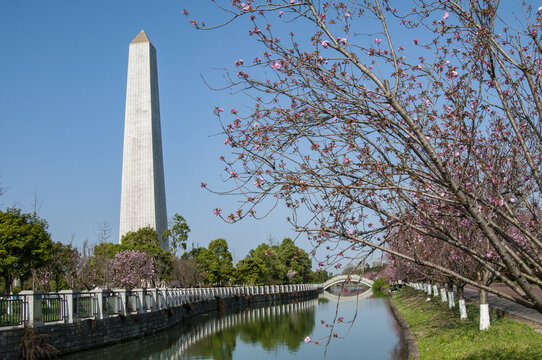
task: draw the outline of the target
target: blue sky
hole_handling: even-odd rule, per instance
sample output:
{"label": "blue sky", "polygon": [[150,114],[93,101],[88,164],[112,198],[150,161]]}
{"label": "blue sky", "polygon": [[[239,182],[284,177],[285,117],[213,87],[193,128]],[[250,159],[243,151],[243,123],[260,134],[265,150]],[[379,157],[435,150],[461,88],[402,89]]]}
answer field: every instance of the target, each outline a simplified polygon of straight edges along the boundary
{"label": "blue sky", "polygon": [[[249,20],[243,18],[217,31],[196,31],[181,13],[183,8],[189,9],[193,18],[206,21],[207,25],[220,23],[225,17],[210,1],[169,0],[151,1],[134,0],[96,1],[50,0],[0,1],[0,29],[3,36],[0,60],[0,186],[8,189],[0,199],[0,208],[15,206],[30,212],[34,207],[34,194],[37,194],[39,215],[47,220],[54,240],[81,246],[84,241],[96,242],[99,225],[105,221],[113,227],[110,241],[118,241],[118,233],[126,77],[129,43],[143,28],[157,49],[166,191],[169,216],[178,213],[185,217],[192,230],[189,241],[204,246],[217,237],[226,238],[236,260],[243,258],[250,249],[271,238],[278,240],[296,235],[285,220],[289,213],[280,207],[264,220],[256,221],[252,219],[233,225],[225,223],[211,213],[216,206],[231,212],[239,199],[218,196],[200,189],[201,181],[220,189],[223,165],[218,158],[227,151],[216,119],[212,112],[217,104],[225,109],[246,109],[249,103],[245,97],[209,89],[202,80],[203,75],[212,86],[220,87],[225,85],[223,68],[233,68],[236,59],[249,59],[262,54],[248,34]],[[399,34],[399,43],[408,47],[412,40]],[[301,236],[297,245],[309,250],[309,243]],[[291,24],[297,35],[305,33],[295,24]]]}
{"label": "blue sky", "polygon": [[[286,220],[286,212],[278,211],[262,221],[249,220],[235,225],[226,224],[212,214],[213,207],[232,209],[233,198],[217,196],[200,189],[200,181],[216,187],[221,184],[222,163],[217,159],[226,149],[223,144],[223,136],[212,136],[220,131],[212,111],[217,104],[225,108],[243,108],[241,98],[208,89],[201,78],[201,74],[212,84],[223,85],[222,73],[215,68],[233,67],[233,62],[251,50],[253,43],[249,38],[247,28],[248,20],[244,19],[221,30],[208,32],[196,31],[180,12],[184,8],[191,9],[191,14],[202,15],[208,23],[218,20],[221,15],[208,1],[140,1],[128,0],[101,1],[4,1],[0,3],[0,26],[3,36],[0,60],[0,141],[2,148],[0,159],[0,185],[8,190],[0,199],[0,208],[15,206],[31,212],[34,207],[34,193],[37,193],[39,214],[47,220],[54,241],[68,242],[74,236],[74,244],[80,246],[85,240],[96,243],[99,224],[107,221],[112,227],[111,241],[117,241],[119,215],[126,76],[129,44],[141,29],[145,30],[157,50],[167,205],[169,217],[177,212],[186,218],[191,229],[190,240],[203,246],[219,236],[227,239],[235,258],[239,260],[252,248],[272,237],[277,240],[295,236]],[[308,250],[309,245],[300,238],[300,245]]]}

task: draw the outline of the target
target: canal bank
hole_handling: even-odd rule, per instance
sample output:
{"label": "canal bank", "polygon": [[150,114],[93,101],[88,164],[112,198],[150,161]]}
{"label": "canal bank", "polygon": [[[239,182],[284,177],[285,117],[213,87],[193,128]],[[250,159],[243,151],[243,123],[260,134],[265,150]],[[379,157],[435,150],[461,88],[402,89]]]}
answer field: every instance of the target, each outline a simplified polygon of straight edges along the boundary
{"label": "canal bank", "polygon": [[[287,301],[300,301],[317,297],[318,290],[314,288],[296,291],[282,291],[277,286],[277,291],[268,291],[258,295],[255,291],[241,291],[230,296],[201,297],[196,300],[191,298],[180,305],[157,308],[152,311],[138,312],[125,311],[116,315],[97,319],[78,320],[71,323],[64,321],[40,326],[36,323],[34,329],[50,344],[63,354],[65,354],[151,336],[170,328],[186,320],[208,312],[240,308],[260,303],[269,303]],[[19,345],[25,333],[25,329],[20,326],[0,330],[0,348],[2,348],[2,359],[10,360],[19,358]]]}
{"label": "canal bank", "polygon": [[479,331],[479,308],[474,304],[467,304],[468,320],[459,320],[459,312],[457,308],[450,310],[447,303],[443,303],[438,297],[429,297],[424,293],[405,286],[402,290],[394,293],[392,299],[400,314],[407,322],[418,343],[420,354],[420,359],[437,359],[441,360],[452,359],[514,359],[521,360],[542,359],[542,335],[536,332],[533,328],[495,313],[491,313],[491,325],[488,331]]}

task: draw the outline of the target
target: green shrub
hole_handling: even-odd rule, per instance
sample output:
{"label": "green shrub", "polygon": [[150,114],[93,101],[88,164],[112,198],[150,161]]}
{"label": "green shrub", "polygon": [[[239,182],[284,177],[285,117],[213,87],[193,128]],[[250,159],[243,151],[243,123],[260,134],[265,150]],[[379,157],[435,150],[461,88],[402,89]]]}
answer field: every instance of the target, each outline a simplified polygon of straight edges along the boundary
{"label": "green shrub", "polygon": [[387,280],[383,278],[378,278],[374,280],[372,288],[373,294],[378,297],[379,296],[385,296],[389,287],[389,284]]}

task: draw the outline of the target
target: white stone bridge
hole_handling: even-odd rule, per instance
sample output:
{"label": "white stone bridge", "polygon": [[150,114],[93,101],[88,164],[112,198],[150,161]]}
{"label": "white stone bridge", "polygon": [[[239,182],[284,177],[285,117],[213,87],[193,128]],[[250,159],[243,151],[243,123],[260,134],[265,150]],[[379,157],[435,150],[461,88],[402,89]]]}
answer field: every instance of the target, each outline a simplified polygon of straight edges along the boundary
{"label": "white stone bridge", "polygon": [[359,284],[367,287],[372,288],[373,284],[373,281],[355,274],[350,275],[339,275],[332,278],[319,286],[324,290],[334,285],[344,283],[355,284]]}

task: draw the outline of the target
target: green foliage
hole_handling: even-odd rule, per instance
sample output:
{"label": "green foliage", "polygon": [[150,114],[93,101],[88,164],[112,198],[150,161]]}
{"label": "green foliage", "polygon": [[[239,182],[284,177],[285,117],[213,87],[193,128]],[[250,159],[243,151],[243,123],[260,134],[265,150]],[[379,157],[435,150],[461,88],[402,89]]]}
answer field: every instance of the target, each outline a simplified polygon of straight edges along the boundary
{"label": "green foliage", "polygon": [[190,230],[189,226],[187,224],[185,219],[180,215],[176,213],[173,218],[173,223],[170,229],[166,230],[163,235],[164,236],[169,238],[170,247],[173,255],[176,255],[177,250],[179,247],[186,251],[186,244]]}
{"label": "green foliage", "polygon": [[236,277],[237,283],[242,284],[252,285],[259,284],[263,284],[263,280],[267,277],[268,270],[266,266],[263,261],[259,258],[252,258],[248,257],[238,262],[236,269]]}
{"label": "green foliage", "polygon": [[[307,253],[303,250],[296,246],[294,242],[289,238],[285,238],[279,246],[262,243],[255,249],[250,250],[248,257],[246,259],[252,258],[261,260],[268,271],[260,274],[262,277],[256,281],[258,283],[275,284],[301,283],[310,281],[311,269],[311,261]],[[288,271],[296,273],[291,279],[287,277]]]}
{"label": "green foliage", "polygon": [[185,252],[181,257],[181,259],[196,259],[200,253],[206,249],[202,247],[192,248],[189,252]]}
{"label": "green foliage", "polygon": [[331,273],[325,270],[319,270],[315,271],[311,271],[309,275],[309,282],[315,284],[321,284],[328,280],[332,277]]}
{"label": "green foliage", "polygon": [[205,273],[205,282],[212,284],[224,284],[230,281],[233,275],[234,270],[232,256],[228,249],[228,245],[225,239],[220,238],[210,242],[208,248],[201,251],[197,256],[196,260],[204,273]]}
{"label": "green foliage", "polygon": [[33,214],[22,213],[20,209],[8,209],[5,211],[0,211],[0,274],[4,279],[6,287],[9,292],[13,278],[18,277],[23,281],[25,278],[29,277],[32,271],[39,268],[47,263],[51,259],[52,253],[53,243],[47,231],[47,223]]}
{"label": "green foliage", "polygon": [[153,257],[155,266],[155,273],[159,281],[162,281],[171,279],[174,258],[170,252],[161,248],[158,237],[155,230],[150,227],[145,227],[133,232],[127,232],[121,239],[121,250],[132,250],[144,252]]}
{"label": "green foliage", "polygon": [[372,288],[372,291],[375,296],[385,296],[386,293],[388,288],[389,288],[389,284],[387,280],[383,278],[378,278],[374,280]]}
{"label": "green foliage", "polygon": [[308,255],[304,250],[297,247],[293,241],[289,238],[284,238],[279,248],[279,257],[282,263],[288,270],[292,270],[296,272],[296,276],[287,280],[291,283],[301,283],[308,282],[310,272],[312,265],[311,261]]}
{"label": "green foliage", "polygon": [[467,304],[468,320],[459,320],[458,310],[448,310],[447,303],[436,301],[426,302],[426,294],[404,286],[401,291],[394,293],[393,300],[402,315],[409,324],[414,335],[418,341],[421,359],[486,359],[507,360],[514,359],[521,360],[542,359],[542,334],[537,333],[533,328],[519,322],[492,313],[491,328],[487,331],[479,331],[479,313],[478,306],[471,304]]}
{"label": "green foliage", "polygon": [[[68,282],[76,277],[77,271],[77,261],[80,255],[77,249],[73,248],[71,244],[64,244],[60,242],[56,242],[53,244],[51,260],[41,270],[47,274],[49,278],[44,290],[47,291],[53,290],[56,292],[62,290],[71,288]],[[42,275],[40,275],[38,272],[38,277],[46,277]]]}
{"label": "green foliage", "polygon": [[263,279],[259,279],[258,283],[273,284],[281,284],[285,282],[286,278],[286,274],[288,270],[285,264],[283,264],[279,256],[279,246],[273,246],[263,243],[256,248],[257,249],[249,251],[249,257],[258,258],[263,262],[267,270],[267,274]]}
{"label": "green foliage", "polygon": [[109,259],[112,259],[117,253],[126,249],[124,245],[113,243],[104,242],[96,245],[93,251],[95,256],[102,256]]}

